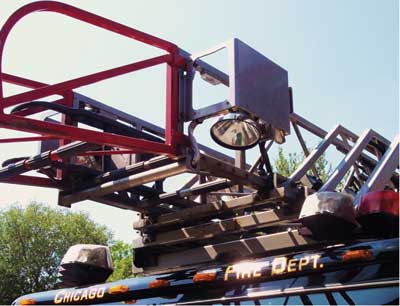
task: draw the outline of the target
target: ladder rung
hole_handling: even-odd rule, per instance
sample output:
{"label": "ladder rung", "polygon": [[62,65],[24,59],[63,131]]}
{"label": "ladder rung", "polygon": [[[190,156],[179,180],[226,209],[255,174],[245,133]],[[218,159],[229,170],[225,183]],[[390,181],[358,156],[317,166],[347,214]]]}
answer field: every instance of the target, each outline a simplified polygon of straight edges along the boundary
{"label": "ladder rung", "polygon": [[203,240],[213,238],[220,235],[234,234],[241,233],[252,230],[264,228],[268,226],[278,225],[282,220],[286,221],[298,217],[298,212],[289,216],[285,214],[282,210],[267,210],[269,211],[256,212],[246,215],[218,221],[216,222],[209,222],[193,226],[186,227],[166,232],[157,232],[153,241],[149,243],[140,245],[142,241],[140,240],[139,244],[133,246],[134,249],[141,247],[145,248],[162,245],[170,245],[181,244],[189,242]]}
{"label": "ladder rung", "polygon": [[281,194],[277,189],[271,191],[269,198],[262,198],[256,193],[255,193],[227,201],[223,202],[216,202],[204,204],[191,208],[185,209],[175,213],[160,215],[156,223],[147,225],[142,230],[150,231],[159,230],[164,227],[174,226],[184,224],[196,222],[202,219],[208,218],[209,220],[225,213],[231,213],[237,210],[247,207],[255,207],[270,204],[276,204],[277,201],[283,201],[284,199]]}

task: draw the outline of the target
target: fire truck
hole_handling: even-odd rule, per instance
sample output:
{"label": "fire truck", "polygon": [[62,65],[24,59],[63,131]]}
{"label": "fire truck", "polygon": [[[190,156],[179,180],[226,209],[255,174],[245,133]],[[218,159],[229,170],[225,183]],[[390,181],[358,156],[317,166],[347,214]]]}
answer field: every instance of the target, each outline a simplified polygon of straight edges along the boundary
{"label": "fire truck", "polygon": [[[67,304],[171,304],[182,305],[205,304],[219,305],[304,304],[398,304],[399,268],[398,232],[399,216],[399,135],[390,141],[371,128],[358,135],[340,124],[327,131],[296,113],[293,106],[293,90],[289,87],[287,71],[239,39],[231,39],[203,52],[191,53],[170,42],[64,3],[52,1],[39,1],[25,5],[10,16],[0,31],[0,128],[31,133],[35,136],[1,139],[1,143],[36,141],[40,143],[40,154],[29,157],[17,157],[4,161],[0,170],[0,182],[58,189],[58,204],[67,208],[85,200],[136,212],[133,272],[138,277],[112,282],[105,282],[113,270],[109,247],[98,245],[75,245],[70,247],[60,264],[60,288],[55,290],[24,295],[14,301],[14,305]],[[19,21],[29,14],[43,11],[54,12],[160,49],[162,55],[54,84],[47,84],[1,71],[2,54],[10,32]],[[79,93],[75,89],[158,65],[166,65],[165,127],[161,127]],[[287,177],[275,173],[268,156],[272,145],[283,144],[293,133],[306,157],[297,169]],[[227,87],[228,96],[222,101],[196,109],[193,103],[193,82],[196,77],[212,85]],[[343,157],[325,181],[320,178],[315,164],[328,148],[333,148]],[[213,122],[209,135],[218,145],[235,151],[234,157],[198,143],[194,130],[206,121]],[[207,55],[227,50],[228,71],[222,71],[207,62]],[[166,190],[170,180],[183,174],[190,177],[183,186],[171,192]],[[4,97],[3,82],[28,88],[26,92]],[[305,132],[319,138],[319,144],[310,151],[303,137]],[[258,151],[256,160],[249,160],[245,151],[252,148]],[[46,97],[61,97],[50,101]]]}

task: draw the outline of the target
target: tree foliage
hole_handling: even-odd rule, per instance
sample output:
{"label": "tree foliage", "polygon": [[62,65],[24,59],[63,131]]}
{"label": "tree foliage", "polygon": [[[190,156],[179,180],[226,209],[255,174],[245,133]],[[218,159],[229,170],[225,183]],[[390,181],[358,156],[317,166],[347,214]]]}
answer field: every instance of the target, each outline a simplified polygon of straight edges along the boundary
{"label": "tree foliage", "polygon": [[114,271],[112,275],[108,279],[109,282],[127,278],[133,277],[132,271],[133,255],[133,251],[132,247],[128,244],[121,241],[116,241],[110,246],[110,250],[112,255]]}
{"label": "tree foliage", "polygon": [[[275,171],[283,176],[288,177],[298,168],[305,158],[304,153],[290,153],[286,156],[282,148],[279,146],[278,153],[278,157],[275,161]],[[317,173],[322,182],[326,181],[332,170],[332,166],[326,159],[325,154],[324,154],[316,161],[315,166]],[[308,174],[312,174],[311,172]]]}
{"label": "tree foliage", "polygon": [[115,267],[115,272],[111,277],[115,280],[126,275],[132,264],[132,254],[126,253],[127,245],[121,242],[112,240],[112,234],[105,226],[101,226],[91,221],[87,215],[82,213],[74,213],[64,210],[53,209],[44,205],[33,203],[23,209],[17,206],[13,206],[6,210],[0,211],[0,304],[10,304],[16,297],[29,293],[54,289],[57,281],[58,267],[64,254],[70,246],[80,243],[97,244],[105,245],[112,241],[113,260]]}
{"label": "tree foliage", "polygon": [[287,157],[285,155],[282,148],[280,146],[278,149],[278,157],[275,161],[275,171],[281,175],[285,177],[289,177],[298,167],[301,163],[304,158],[303,155],[296,153],[289,153]]}

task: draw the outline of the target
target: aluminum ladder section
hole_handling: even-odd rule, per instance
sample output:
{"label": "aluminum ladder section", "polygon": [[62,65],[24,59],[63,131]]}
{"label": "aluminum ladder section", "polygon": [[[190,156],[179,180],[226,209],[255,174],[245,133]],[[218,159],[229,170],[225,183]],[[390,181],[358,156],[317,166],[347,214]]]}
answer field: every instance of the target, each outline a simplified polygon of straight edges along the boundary
{"label": "aluminum ladder section", "polygon": [[[275,177],[273,187],[265,194],[255,192],[232,198],[226,201],[221,200],[203,204],[162,215],[154,219],[145,216],[135,224],[139,237],[133,243],[137,257],[135,271],[139,273],[152,274],[177,270],[190,267],[207,266],[216,261],[222,262],[257,256],[290,249],[315,247],[321,243],[300,234],[301,226],[297,220],[301,206],[306,195],[318,191],[341,191],[354,194],[356,204],[359,197],[369,191],[387,188],[397,189],[398,169],[399,135],[391,143],[373,130],[367,130],[358,136],[338,124],[328,133],[296,114],[292,114],[292,122],[300,142],[304,141],[300,133],[299,126],[322,138],[316,148],[309,153],[304,143],[301,144],[307,156],[298,169],[287,178]],[[307,177],[312,176],[314,164],[330,145],[335,146],[338,151],[345,154],[343,158],[324,183],[314,189]],[[254,171],[260,161],[260,157],[247,171]],[[267,152],[273,143],[267,143],[266,150]]]}

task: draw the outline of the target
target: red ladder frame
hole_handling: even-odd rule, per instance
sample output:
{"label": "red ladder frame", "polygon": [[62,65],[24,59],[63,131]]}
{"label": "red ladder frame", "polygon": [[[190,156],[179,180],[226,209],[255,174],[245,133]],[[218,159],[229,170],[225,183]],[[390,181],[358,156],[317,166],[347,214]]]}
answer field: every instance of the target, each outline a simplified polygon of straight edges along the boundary
{"label": "red ladder frame", "polygon": [[[53,137],[61,139],[76,140],[123,148],[140,153],[144,152],[158,154],[163,154],[173,156],[178,154],[178,145],[185,143],[185,138],[180,129],[180,123],[178,118],[179,110],[179,82],[178,77],[179,69],[184,69],[186,65],[186,59],[179,54],[179,49],[175,44],[107,19],[64,3],[48,1],[39,1],[24,6],[11,15],[2,28],[0,34],[0,127],[43,135],[45,137]],[[121,35],[167,51],[167,54],[81,77],[50,85],[3,73],[1,68],[4,46],[10,32],[17,22],[31,12],[48,11],[65,15]],[[26,116],[42,111],[41,109],[22,111],[12,115],[3,113],[5,108],[22,103],[31,101],[53,95],[62,95],[62,99],[52,102],[71,106],[73,99],[73,89],[117,76],[165,63],[167,65],[166,88],[166,117],[165,142],[161,143],[103,132],[99,132],[67,125],[65,120],[61,125],[28,118]],[[3,82],[20,85],[33,89],[26,92],[6,97],[3,93]],[[13,142],[24,141],[24,138],[3,140],[3,142]],[[36,140],[42,140],[39,136]]]}

